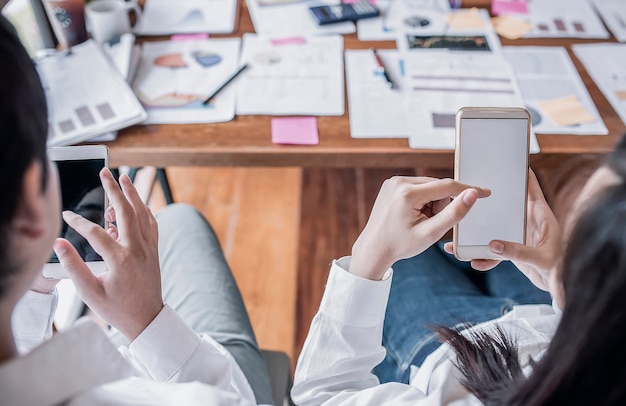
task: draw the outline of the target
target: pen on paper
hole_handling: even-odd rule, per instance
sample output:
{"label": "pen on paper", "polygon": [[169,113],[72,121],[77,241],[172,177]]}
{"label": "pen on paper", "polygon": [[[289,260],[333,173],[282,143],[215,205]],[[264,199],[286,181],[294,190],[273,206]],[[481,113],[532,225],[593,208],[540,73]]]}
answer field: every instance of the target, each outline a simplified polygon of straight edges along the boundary
{"label": "pen on paper", "polygon": [[381,73],[386,81],[389,88],[394,88],[394,84],[389,75],[381,59],[378,54],[374,48],[370,48],[371,51],[374,57],[377,67],[377,71]]}
{"label": "pen on paper", "polygon": [[246,64],[245,64],[240,67],[223,82],[217,89],[202,102],[203,105],[207,105],[210,101],[212,99],[222,90],[230,83],[241,73],[250,65]]}

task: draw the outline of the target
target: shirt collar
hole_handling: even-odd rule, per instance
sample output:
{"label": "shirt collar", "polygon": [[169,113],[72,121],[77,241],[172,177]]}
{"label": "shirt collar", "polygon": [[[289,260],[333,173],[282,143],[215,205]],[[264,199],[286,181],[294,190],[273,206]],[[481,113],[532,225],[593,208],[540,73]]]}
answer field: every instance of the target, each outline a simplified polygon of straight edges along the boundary
{"label": "shirt collar", "polygon": [[73,326],[57,334],[50,340],[41,345],[26,355],[16,357],[0,365],[0,391],[3,403],[19,405],[49,405],[58,404],[94,387],[133,376],[133,369],[115,348],[106,335],[96,323],[89,319],[85,318],[80,320]]}

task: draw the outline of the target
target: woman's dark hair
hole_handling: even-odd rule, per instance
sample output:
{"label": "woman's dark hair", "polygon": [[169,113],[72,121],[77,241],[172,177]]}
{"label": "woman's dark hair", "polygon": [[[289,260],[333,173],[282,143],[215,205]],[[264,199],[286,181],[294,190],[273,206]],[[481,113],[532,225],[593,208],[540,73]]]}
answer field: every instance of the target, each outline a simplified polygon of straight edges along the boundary
{"label": "woman's dark hair", "polygon": [[0,299],[4,296],[9,286],[11,275],[17,271],[16,265],[11,263],[8,254],[10,224],[15,214],[19,198],[22,192],[22,184],[25,171],[35,161],[41,162],[43,171],[42,191],[46,183],[47,171],[46,143],[48,127],[46,101],[44,92],[34,65],[19,39],[13,27],[4,17],[0,15],[0,192]]}
{"label": "woman's dark hair", "polygon": [[456,330],[443,327],[436,328],[440,335],[455,351],[463,385],[486,405],[586,405],[590,404],[617,405],[626,404],[626,347],[624,343],[626,336],[626,135],[619,142],[607,161],[607,165],[622,178],[622,182],[603,191],[579,218],[570,236],[563,260],[561,274],[566,305],[559,325],[544,356],[536,363],[531,361],[532,371],[528,377],[523,375],[516,344],[501,329],[492,334],[474,332],[465,336]]}

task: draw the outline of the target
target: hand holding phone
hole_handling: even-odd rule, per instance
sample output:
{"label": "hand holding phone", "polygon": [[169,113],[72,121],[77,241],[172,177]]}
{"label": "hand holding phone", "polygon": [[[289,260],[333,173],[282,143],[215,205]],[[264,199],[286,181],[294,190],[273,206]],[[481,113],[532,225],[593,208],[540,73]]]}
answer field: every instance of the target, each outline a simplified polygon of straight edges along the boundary
{"label": "hand holding phone", "polygon": [[502,240],[524,245],[526,233],[526,216],[528,173],[528,161],[530,134],[530,115],[524,108],[487,108],[471,107],[459,109],[456,120],[455,180],[465,184],[479,185],[491,190],[491,196],[478,201],[463,220],[454,227],[453,250],[456,257],[461,260],[467,261],[479,259],[501,259],[502,257],[491,250],[488,244],[493,240]]}
{"label": "hand holding phone", "polygon": [[[62,209],[74,211],[96,224],[106,228],[104,213],[108,203],[99,178],[99,173],[101,169],[108,166],[108,148],[103,145],[90,145],[88,146],[73,146],[48,148],[48,155],[50,160],[56,163],[58,169],[61,189]],[[59,236],[65,238],[72,243],[91,271],[97,274],[105,271],[105,265],[102,259],[85,239],[63,221],[61,232]],[[61,265],[56,255],[52,253],[48,262],[44,266],[43,273],[44,277],[54,279],[61,279],[69,277]]]}

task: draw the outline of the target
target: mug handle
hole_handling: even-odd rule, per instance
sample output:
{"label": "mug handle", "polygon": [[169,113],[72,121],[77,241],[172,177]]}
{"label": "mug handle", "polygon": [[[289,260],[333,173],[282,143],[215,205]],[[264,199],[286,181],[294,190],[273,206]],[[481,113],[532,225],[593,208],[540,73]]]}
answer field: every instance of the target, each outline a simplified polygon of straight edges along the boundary
{"label": "mug handle", "polygon": [[125,6],[128,11],[132,10],[135,14],[135,26],[138,24],[141,18],[142,13],[142,9],[141,8],[136,1],[137,0],[133,0],[129,1],[124,1]]}

